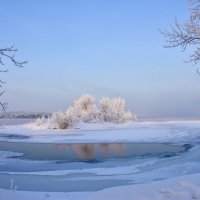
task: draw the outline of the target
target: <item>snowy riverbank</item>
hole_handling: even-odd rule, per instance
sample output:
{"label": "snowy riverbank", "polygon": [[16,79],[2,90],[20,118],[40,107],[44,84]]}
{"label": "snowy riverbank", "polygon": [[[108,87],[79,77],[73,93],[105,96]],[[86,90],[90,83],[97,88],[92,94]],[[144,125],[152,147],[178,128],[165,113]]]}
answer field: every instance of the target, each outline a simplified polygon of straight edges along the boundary
{"label": "snowy riverbank", "polygon": [[[48,129],[44,127],[40,127],[36,126],[32,123],[19,125],[14,125],[2,126],[0,129],[0,133],[1,141],[13,141],[28,142],[51,143],[76,143],[115,142],[160,142],[181,143],[188,142],[191,140],[193,140],[200,135],[199,131],[200,129],[200,121],[168,121],[166,122],[131,122],[123,124],[101,123],[80,123],[72,129],[61,130],[57,129]],[[16,137],[12,137],[12,134],[17,135],[28,136],[26,139],[22,140]],[[7,137],[10,135],[11,137]]]}
{"label": "snowy riverbank", "polygon": [[[23,200],[27,199],[34,200],[46,199],[55,200],[65,199],[70,200],[88,200],[111,199],[122,200],[126,199],[147,200],[163,200],[167,199],[176,200],[200,199],[200,140],[200,121],[170,121],[166,122],[137,122],[120,125],[110,124],[86,124],[82,123],[73,130],[55,130],[40,128],[34,126],[30,124],[5,126],[0,128],[0,141],[32,143],[54,143],[58,144],[85,143],[138,143],[140,142],[147,143],[151,142],[156,143],[169,143],[179,145],[190,145],[193,147],[184,153],[169,157],[154,157],[114,160],[96,163],[61,163],[59,164],[48,162],[21,160],[16,157],[12,157],[12,153],[5,154],[5,152],[1,152],[0,157],[0,177],[1,175],[0,185],[2,179],[15,181],[14,183],[18,188],[10,190],[0,189],[0,196],[2,200],[11,200],[9,199]],[[73,192],[58,192],[40,191],[24,191],[20,188],[20,184],[24,187],[22,183],[16,182],[22,178],[31,182],[31,179],[35,181],[40,180],[55,184],[54,188],[66,186],[66,190],[72,186],[71,184],[77,185],[77,190]],[[116,183],[115,187],[103,186],[101,190],[95,189],[79,191],[81,183],[95,185],[95,183],[99,184],[100,182],[110,185]],[[18,136],[26,136],[21,138]],[[13,154],[17,156],[17,152]],[[127,181],[128,185],[123,181]],[[120,181],[124,182],[121,185]]]}

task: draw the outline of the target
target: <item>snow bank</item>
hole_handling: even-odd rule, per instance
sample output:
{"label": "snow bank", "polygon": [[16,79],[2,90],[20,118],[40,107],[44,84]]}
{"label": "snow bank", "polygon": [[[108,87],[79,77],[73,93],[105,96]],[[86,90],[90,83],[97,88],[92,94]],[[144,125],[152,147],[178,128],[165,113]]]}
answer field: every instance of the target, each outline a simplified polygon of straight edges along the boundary
{"label": "snow bank", "polygon": [[89,200],[98,200],[107,199],[112,200],[110,199],[119,200],[189,200],[200,199],[200,174],[192,174],[194,175],[184,176],[180,177],[166,180],[159,181],[147,184],[135,185],[119,187],[112,188],[103,190],[95,193],[91,195],[86,199]]}

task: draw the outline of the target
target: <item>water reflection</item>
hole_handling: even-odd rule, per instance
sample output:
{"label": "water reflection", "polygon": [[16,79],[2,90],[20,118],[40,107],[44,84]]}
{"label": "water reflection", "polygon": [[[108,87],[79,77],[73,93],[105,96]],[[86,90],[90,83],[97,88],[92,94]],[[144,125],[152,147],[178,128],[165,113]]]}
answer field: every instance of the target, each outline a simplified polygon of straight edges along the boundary
{"label": "water reflection", "polygon": [[136,156],[141,156],[164,155],[168,156],[172,154],[182,152],[186,150],[186,147],[175,146],[167,144],[149,143],[140,143],[136,144],[126,143],[109,143],[87,144],[46,144],[34,143],[12,142],[0,142],[0,151],[8,151],[15,152],[24,153],[24,155],[20,157],[25,159],[40,160],[60,160],[72,162],[77,161],[102,160],[106,159],[125,158]]}
{"label": "water reflection", "polygon": [[125,145],[123,144],[100,144],[102,152],[106,153],[109,152],[114,152],[118,153],[122,155],[124,153],[125,149]]}
{"label": "water reflection", "polygon": [[59,150],[64,151],[62,150],[67,150],[69,151],[77,157],[84,160],[90,160],[95,159],[100,156],[103,155],[103,157],[107,157],[110,155],[116,156],[119,155],[124,155],[125,153],[125,149],[124,144],[56,144],[55,147]]}
{"label": "water reflection", "polygon": [[79,158],[88,160],[96,158],[95,157],[96,149],[96,145],[94,144],[75,144],[71,146],[73,152],[76,153],[76,154]]}

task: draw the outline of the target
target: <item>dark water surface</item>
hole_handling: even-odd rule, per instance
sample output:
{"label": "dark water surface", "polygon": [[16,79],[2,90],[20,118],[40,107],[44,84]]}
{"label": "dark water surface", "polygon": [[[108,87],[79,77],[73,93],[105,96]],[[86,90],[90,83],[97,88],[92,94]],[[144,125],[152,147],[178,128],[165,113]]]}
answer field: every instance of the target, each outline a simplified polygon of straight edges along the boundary
{"label": "dark water surface", "polygon": [[[171,157],[187,150],[188,146],[177,146],[168,144],[152,143],[102,143],[72,144],[33,143],[15,142],[0,142],[0,151],[18,152],[23,154],[19,156],[12,157],[7,160],[2,160],[0,167],[0,188],[9,189],[13,190],[13,188],[20,191],[35,191],[58,192],[67,192],[96,191],[111,187],[140,183],[141,179],[140,175],[137,173],[144,173],[157,167],[156,163],[148,165],[150,160],[151,162],[154,155],[156,159],[163,162],[167,159],[159,159],[163,156],[173,158],[177,157]],[[40,176],[36,174],[30,172],[36,172],[41,172]],[[64,170],[67,172],[62,172],[59,176],[59,170]],[[50,175],[45,175],[45,171],[49,171]],[[155,180],[159,177],[153,177]]]}
{"label": "dark water surface", "polygon": [[55,160],[71,162],[93,161],[122,158],[127,158],[137,156],[147,156],[158,155],[169,156],[178,153],[184,152],[187,148],[183,146],[176,146],[167,144],[153,143],[112,143],[78,144],[61,144],[39,143],[34,143],[12,142],[0,142],[0,151],[8,151],[15,152],[24,153],[20,158],[32,160]]}

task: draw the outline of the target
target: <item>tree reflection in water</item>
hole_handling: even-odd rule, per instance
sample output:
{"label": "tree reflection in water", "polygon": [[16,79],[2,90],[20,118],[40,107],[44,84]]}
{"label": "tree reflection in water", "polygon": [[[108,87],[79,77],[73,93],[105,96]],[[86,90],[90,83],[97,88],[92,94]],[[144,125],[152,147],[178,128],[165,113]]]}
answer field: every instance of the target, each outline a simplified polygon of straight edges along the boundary
{"label": "tree reflection in water", "polygon": [[56,144],[56,148],[57,148],[62,151],[65,150],[67,151],[66,154],[67,157],[67,152],[76,157],[83,160],[89,160],[101,158],[106,158],[111,156],[112,154],[115,158],[116,157],[124,155],[125,151],[125,145],[123,144]]}
{"label": "tree reflection in water", "polygon": [[82,159],[90,160],[91,159],[95,159],[96,148],[96,144],[76,144],[72,145],[72,147],[73,151],[77,154],[76,155]]}
{"label": "tree reflection in water", "polygon": [[101,150],[105,153],[118,153],[116,154],[122,155],[124,152],[125,148],[124,144],[100,144],[101,148]]}

